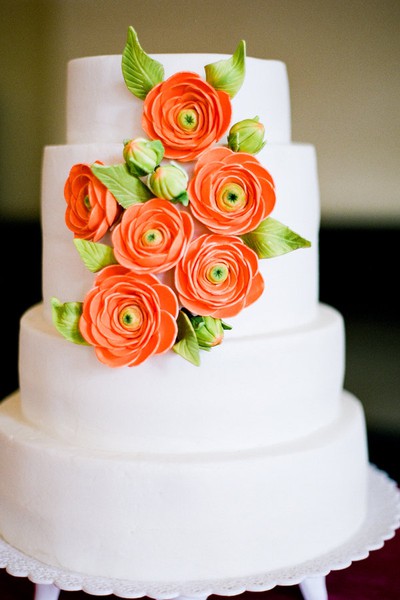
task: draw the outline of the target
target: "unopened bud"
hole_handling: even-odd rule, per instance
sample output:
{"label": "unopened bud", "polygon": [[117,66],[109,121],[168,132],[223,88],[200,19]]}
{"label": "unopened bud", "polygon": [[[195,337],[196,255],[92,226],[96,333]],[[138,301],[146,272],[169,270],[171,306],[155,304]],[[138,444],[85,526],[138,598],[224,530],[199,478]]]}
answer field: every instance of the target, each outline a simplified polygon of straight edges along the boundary
{"label": "unopened bud", "polygon": [[160,163],[164,155],[164,148],[162,144],[159,140],[150,141],[143,138],[138,138],[126,141],[124,144],[123,155],[130,173],[135,176],[140,177],[147,175],[152,172]]}
{"label": "unopened bud", "polygon": [[187,173],[180,167],[173,164],[160,165],[153,173],[148,176],[147,183],[148,186],[153,193],[157,197],[175,202],[179,202],[186,206],[189,201],[187,193],[188,177]]}
{"label": "unopened bud", "polygon": [[259,117],[255,117],[254,119],[247,119],[240,121],[232,126],[229,132],[228,139],[228,145],[230,149],[236,152],[243,152],[252,154],[256,154],[265,146],[266,142],[264,139],[265,129],[262,123],[259,122]]}
{"label": "unopened bud", "polygon": [[202,317],[198,316],[196,317],[192,317],[191,320],[199,345],[200,349],[207,350],[222,343],[224,336],[224,329],[230,329],[230,326],[226,325],[221,319],[215,318],[208,316]]}

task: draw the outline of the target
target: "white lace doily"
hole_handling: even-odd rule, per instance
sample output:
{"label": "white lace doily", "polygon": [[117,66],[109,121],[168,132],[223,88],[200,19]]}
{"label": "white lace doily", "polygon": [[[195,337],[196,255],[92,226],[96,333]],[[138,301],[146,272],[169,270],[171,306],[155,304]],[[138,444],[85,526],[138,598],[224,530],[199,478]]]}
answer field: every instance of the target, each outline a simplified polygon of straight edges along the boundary
{"label": "white lace doily", "polygon": [[0,568],[5,568],[10,575],[28,577],[32,582],[42,584],[53,584],[61,590],[72,591],[82,590],[89,594],[98,595],[107,595],[112,594],[124,598],[137,598],[145,596],[158,599],[182,596],[207,596],[213,594],[228,596],[241,594],[246,591],[266,591],[278,585],[295,585],[310,577],[326,576],[330,571],[346,568],[354,561],[366,558],[371,551],[381,548],[386,540],[392,538],[400,524],[400,492],[396,484],[383,472],[374,466],[369,467],[369,491],[367,519],[358,533],[345,544],[330,552],[313,560],[289,568],[262,573],[256,576],[208,581],[192,581],[183,583],[137,582],[90,576],[47,565],[25,555],[0,539]]}

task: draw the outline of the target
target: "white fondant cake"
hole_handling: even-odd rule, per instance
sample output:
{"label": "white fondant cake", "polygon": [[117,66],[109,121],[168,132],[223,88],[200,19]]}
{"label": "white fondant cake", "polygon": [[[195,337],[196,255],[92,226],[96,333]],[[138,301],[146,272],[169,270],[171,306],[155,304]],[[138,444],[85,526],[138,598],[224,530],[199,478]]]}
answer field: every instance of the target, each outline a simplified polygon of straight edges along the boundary
{"label": "white fondant cake", "polygon": [[[67,145],[45,148],[42,183],[43,273],[43,303],[31,308],[21,319],[20,348],[20,390],[0,405],[0,534],[19,549],[47,563],[89,574],[138,580],[183,580],[246,576],[312,559],[346,541],[360,526],[366,514],[367,449],[363,411],[358,400],[343,391],[344,365],[344,329],[340,313],[318,302],[318,255],[319,197],[314,147],[291,143],[288,82],[282,62],[246,58],[246,77],[239,92],[232,100],[232,123],[258,115],[266,129],[267,145],[258,152],[257,161],[273,175],[277,200],[271,216],[311,242],[311,247],[259,262],[259,270],[265,282],[264,294],[228,321],[232,327],[221,344],[202,354],[199,368],[170,351],[155,355],[137,366],[112,368],[98,361],[91,346],[70,344],[52,324],[51,297],[66,303],[82,301],[96,278],[83,264],[65,222],[64,186],[72,165],[100,162],[111,165],[122,162],[123,139],[143,136],[142,122],[143,102],[128,92],[121,73],[121,56],[104,56],[72,60],[68,67]],[[153,57],[164,65],[166,77],[184,70],[204,75],[204,65],[229,58],[223,55],[164,54]],[[195,161],[184,165],[189,177],[193,176]],[[203,231],[197,222],[195,236]],[[226,145],[226,135],[217,143]]]}

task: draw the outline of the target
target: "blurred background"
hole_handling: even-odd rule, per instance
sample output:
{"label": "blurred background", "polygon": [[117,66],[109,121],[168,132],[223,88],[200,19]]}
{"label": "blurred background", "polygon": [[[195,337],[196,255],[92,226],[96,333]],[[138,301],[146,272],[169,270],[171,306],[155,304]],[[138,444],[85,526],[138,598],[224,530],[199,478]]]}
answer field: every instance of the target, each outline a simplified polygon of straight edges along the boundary
{"label": "blurred background", "polygon": [[360,398],[366,410],[372,458],[397,478],[400,434],[400,328],[398,291],[400,224],[400,101],[400,2],[396,0],[2,0],[0,11],[0,219],[3,248],[1,283],[1,304],[4,352],[0,390],[0,399],[18,387],[18,332],[21,313],[41,298],[40,176],[43,145],[64,143],[66,74],[67,61],[76,57],[100,54],[121,54],[129,25],[133,25],[146,52],[210,52],[233,53],[239,40],[246,39],[248,56],[283,60],[287,66],[291,92],[293,141],[314,143],[318,156],[322,214],[320,240],[320,299],[337,307],[344,315],[347,331],[347,364],[346,387]]}

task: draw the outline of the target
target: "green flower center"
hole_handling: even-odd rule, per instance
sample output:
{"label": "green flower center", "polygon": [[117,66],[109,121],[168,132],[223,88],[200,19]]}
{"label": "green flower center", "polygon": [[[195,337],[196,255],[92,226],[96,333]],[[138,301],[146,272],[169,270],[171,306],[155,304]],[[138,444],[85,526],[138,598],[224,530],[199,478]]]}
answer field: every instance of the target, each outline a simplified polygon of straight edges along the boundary
{"label": "green flower center", "polygon": [[85,207],[88,211],[90,211],[92,207],[91,207],[89,195],[85,195],[84,200],[83,198],[83,203]]}
{"label": "green flower center", "polygon": [[219,284],[224,282],[228,278],[229,274],[229,270],[228,266],[224,263],[216,263],[210,267],[207,273],[207,277],[210,282],[214,284]]}
{"label": "green flower center", "polygon": [[163,236],[162,232],[157,229],[148,229],[142,236],[142,242],[144,246],[148,246],[152,247],[157,246],[161,244],[163,240]]}
{"label": "green flower center", "polygon": [[184,109],[179,112],[178,117],[178,123],[181,128],[186,131],[193,131],[197,127],[198,121],[198,115],[194,109]]}
{"label": "green flower center", "polygon": [[234,212],[239,210],[246,206],[247,200],[246,192],[239,184],[235,183],[228,183],[220,189],[216,199],[218,207],[223,211],[228,212]]}
{"label": "green flower center", "polygon": [[123,328],[127,330],[132,332],[137,330],[141,327],[143,319],[143,315],[141,310],[139,306],[135,305],[129,305],[122,309],[119,315],[119,321]]}

